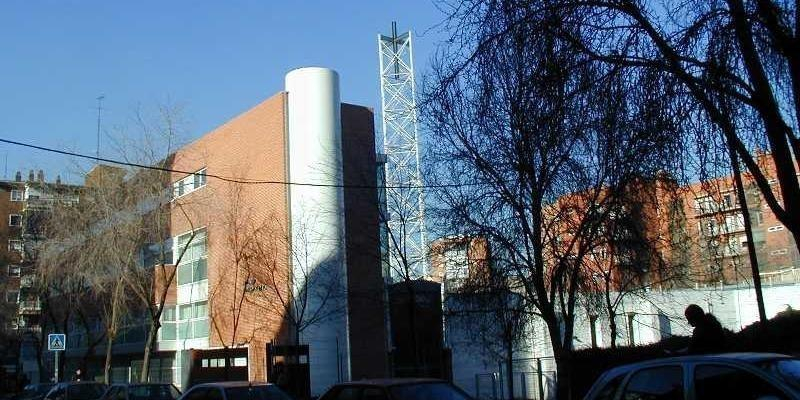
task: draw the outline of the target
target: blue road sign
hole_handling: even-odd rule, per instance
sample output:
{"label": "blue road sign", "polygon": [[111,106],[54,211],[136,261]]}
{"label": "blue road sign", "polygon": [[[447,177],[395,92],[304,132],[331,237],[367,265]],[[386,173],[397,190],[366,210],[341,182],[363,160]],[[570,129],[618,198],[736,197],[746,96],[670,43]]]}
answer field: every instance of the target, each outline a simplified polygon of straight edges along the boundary
{"label": "blue road sign", "polygon": [[48,351],[65,351],[66,336],[65,334],[48,334]]}

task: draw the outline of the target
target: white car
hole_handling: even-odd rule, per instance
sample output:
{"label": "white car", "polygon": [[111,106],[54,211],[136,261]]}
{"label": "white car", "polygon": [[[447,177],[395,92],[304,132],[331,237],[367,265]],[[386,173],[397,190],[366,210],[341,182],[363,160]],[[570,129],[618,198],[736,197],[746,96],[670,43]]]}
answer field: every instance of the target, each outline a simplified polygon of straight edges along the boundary
{"label": "white car", "polygon": [[607,400],[616,399],[635,400],[639,399],[658,400],[728,399],[779,400],[800,399],[800,360],[785,355],[762,353],[732,353],[728,354],[674,357],[648,361],[616,367],[604,373],[591,388],[584,399],[591,400]]}

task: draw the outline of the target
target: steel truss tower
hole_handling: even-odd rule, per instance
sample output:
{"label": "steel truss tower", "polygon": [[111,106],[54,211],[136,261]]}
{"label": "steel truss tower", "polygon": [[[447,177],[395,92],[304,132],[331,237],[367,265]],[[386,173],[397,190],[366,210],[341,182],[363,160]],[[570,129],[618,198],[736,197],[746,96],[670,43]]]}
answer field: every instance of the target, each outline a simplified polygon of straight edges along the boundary
{"label": "steel truss tower", "polygon": [[389,262],[391,278],[395,281],[405,278],[415,279],[426,275],[427,256],[423,193],[418,148],[417,113],[415,99],[416,92],[413,62],[413,51],[411,31],[397,35],[396,23],[392,22],[392,36],[378,35],[378,52],[379,56],[382,111],[382,127],[384,136],[386,199],[385,214],[383,218],[387,224],[388,232]]}

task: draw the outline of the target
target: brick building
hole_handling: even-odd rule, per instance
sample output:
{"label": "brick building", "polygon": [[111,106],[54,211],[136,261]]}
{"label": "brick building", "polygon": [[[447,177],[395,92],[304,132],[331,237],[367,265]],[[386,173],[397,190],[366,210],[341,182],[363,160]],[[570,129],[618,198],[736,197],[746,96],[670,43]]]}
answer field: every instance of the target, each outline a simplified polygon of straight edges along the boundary
{"label": "brick building", "polygon": [[37,243],[43,239],[41,232],[41,220],[55,202],[73,201],[77,198],[79,187],[61,183],[60,177],[53,182],[46,182],[43,171],[39,170],[36,174],[32,170],[24,180],[21,172],[17,172],[13,180],[0,182],[0,216],[3,222],[0,226],[0,240],[4,244],[0,250],[0,290],[3,294],[0,316],[2,320],[3,342],[6,346],[6,354],[12,357],[13,361],[5,363],[7,372],[16,371],[26,375],[33,379],[38,379],[39,373],[35,355],[35,347],[39,346],[42,338],[41,319],[42,310],[41,303],[35,288]]}
{"label": "brick building", "polygon": [[[267,365],[299,363],[307,365],[311,395],[319,395],[329,384],[358,377],[382,377],[387,375],[387,338],[380,250],[375,144],[372,109],[340,102],[337,72],[322,68],[303,68],[287,74],[286,88],[175,152],[170,158],[172,173],[173,198],[169,228],[177,273],[166,300],[154,356],[155,379],[170,380],[182,387],[207,380],[244,379],[259,381],[274,379]],[[114,365],[114,380],[134,379],[141,361],[142,335],[138,343],[129,343]],[[299,343],[309,347],[302,360],[286,358],[286,350],[267,351]]]}

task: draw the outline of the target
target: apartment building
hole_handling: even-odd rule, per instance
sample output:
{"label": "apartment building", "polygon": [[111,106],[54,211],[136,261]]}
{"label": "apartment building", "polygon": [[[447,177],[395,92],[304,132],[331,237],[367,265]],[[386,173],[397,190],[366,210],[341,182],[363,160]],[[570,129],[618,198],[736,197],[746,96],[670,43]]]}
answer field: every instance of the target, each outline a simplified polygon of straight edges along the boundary
{"label": "apartment building", "polygon": [[0,226],[0,236],[3,246],[0,250],[0,288],[3,292],[3,304],[0,312],[6,352],[13,360],[6,363],[7,372],[18,372],[26,375],[31,379],[38,379],[39,372],[34,349],[42,339],[41,322],[41,303],[34,286],[36,277],[35,263],[37,254],[37,243],[43,239],[41,222],[43,217],[55,202],[74,201],[77,197],[79,187],[62,183],[59,176],[54,182],[46,182],[43,170],[38,172],[30,171],[24,180],[21,172],[17,172],[13,180],[0,181],[0,217],[4,221]]}

